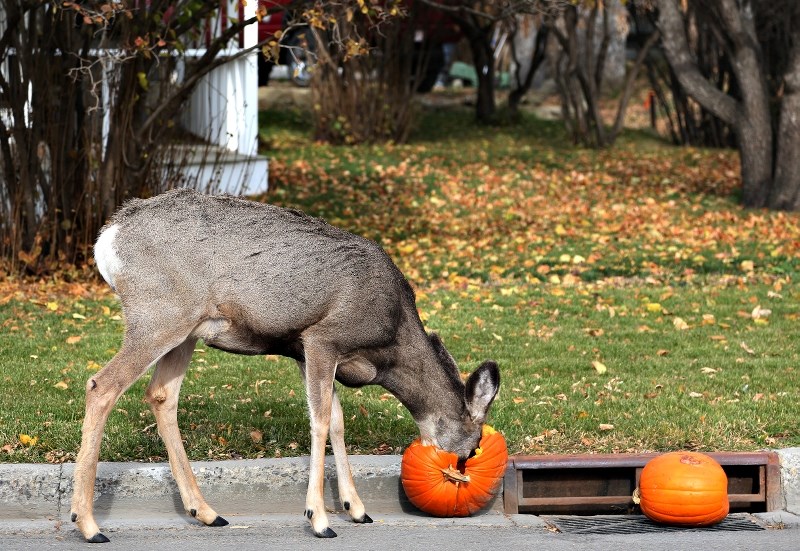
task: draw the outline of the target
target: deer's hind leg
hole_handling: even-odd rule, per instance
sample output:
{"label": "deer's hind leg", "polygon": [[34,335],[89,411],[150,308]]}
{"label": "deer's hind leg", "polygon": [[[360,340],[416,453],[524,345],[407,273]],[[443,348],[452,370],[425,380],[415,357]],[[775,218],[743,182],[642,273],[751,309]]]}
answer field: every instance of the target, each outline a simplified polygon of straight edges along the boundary
{"label": "deer's hind leg", "polygon": [[79,529],[88,542],[101,543],[109,541],[107,537],[101,533],[93,515],[94,488],[103,431],[109,415],[120,396],[155,362],[163,355],[182,342],[185,336],[176,341],[171,341],[168,336],[155,343],[149,342],[153,340],[126,333],[121,349],[106,366],[89,379],[86,386],[86,402],[80,450],[77,459],[74,474],[74,489],[71,508],[71,520],[76,523]]}
{"label": "deer's hind leg", "polygon": [[165,443],[172,473],[178,487],[186,512],[201,522],[209,526],[224,526],[229,523],[217,514],[205,501],[198,486],[182,442],[177,420],[177,410],[180,388],[197,341],[197,338],[190,338],[166,354],[159,360],[145,394],[145,398],[154,414],[160,435]]}

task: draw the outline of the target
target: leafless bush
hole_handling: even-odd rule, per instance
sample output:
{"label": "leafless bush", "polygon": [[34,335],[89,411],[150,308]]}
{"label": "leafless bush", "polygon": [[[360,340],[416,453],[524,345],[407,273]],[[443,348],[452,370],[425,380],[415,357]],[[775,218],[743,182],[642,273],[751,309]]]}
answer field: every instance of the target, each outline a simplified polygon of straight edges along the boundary
{"label": "leafless bush", "polygon": [[413,26],[416,11],[403,15],[399,10],[372,14],[372,17],[357,17],[345,6],[331,14],[327,24],[320,27],[311,25],[311,31],[317,54],[317,61],[311,81],[316,138],[324,141],[347,144],[366,142],[392,141],[401,142],[406,140],[413,120],[413,107],[414,81],[418,82],[426,63],[419,44],[415,47]]}

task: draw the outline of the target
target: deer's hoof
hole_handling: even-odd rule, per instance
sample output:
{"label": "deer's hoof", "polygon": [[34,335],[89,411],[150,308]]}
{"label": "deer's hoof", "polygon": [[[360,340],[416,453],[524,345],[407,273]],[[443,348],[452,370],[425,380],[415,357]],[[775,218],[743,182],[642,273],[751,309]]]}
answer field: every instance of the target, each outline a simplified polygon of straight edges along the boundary
{"label": "deer's hoof", "polygon": [[89,543],[107,543],[111,541],[103,534],[99,532],[92,537],[85,540]]}
{"label": "deer's hoof", "polygon": [[228,525],[229,523],[227,520],[220,516],[217,516],[212,523],[208,524],[208,526],[216,527],[220,527]]}
{"label": "deer's hoof", "polygon": [[354,519],[355,524],[356,523],[365,524],[373,523],[373,519],[371,519],[371,517],[365,513],[362,517],[358,519]]}
{"label": "deer's hoof", "polygon": [[333,538],[337,537],[337,535],[330,527],[326,527],[322,532],[314,532],[316,537],[321,538]]}

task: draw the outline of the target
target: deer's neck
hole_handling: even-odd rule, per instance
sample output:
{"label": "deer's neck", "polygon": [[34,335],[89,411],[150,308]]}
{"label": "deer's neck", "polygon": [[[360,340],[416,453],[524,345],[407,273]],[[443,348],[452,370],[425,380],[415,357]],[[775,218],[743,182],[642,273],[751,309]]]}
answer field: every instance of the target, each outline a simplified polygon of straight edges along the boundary
{"label": "deer's neck", "polygon": [[401,347],[396,352],[396,364],[382,377],[381,385],[392,393],[408,409],[418,426],[423,441],[431,439],[433,434],[433,428],[440,415],[459,411],[463,408],[464,390],[458,374],[440,363],[424,332],[422,337],[414,340],[414,344]]}

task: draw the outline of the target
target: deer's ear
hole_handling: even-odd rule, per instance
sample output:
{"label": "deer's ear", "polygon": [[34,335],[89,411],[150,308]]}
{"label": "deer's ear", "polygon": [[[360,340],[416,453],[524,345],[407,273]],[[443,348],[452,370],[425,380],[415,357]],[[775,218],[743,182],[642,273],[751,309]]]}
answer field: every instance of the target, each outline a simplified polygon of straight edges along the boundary
{"label": "deer's ear", "polygon": [[496,363],[491,361],[486,361],[474,372],[470,376],[466,382],[465,397],[468,410],[473,420],[481,423],[485,420],[487,412],[495,397],[499,389],[500,379],[500,375],[498,367]]}

